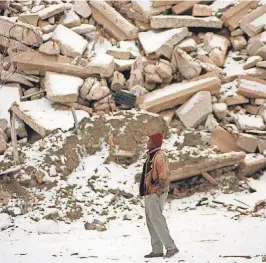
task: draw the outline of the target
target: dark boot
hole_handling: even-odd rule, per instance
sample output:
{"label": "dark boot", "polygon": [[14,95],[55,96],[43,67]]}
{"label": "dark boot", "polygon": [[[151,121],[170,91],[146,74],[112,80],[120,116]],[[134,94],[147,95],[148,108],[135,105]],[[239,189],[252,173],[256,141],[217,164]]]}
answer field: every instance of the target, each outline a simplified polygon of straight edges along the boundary
{"label": "dark boot", "polygon": [[152,252],[149,254],[144,256],[144,258],[154,258],[163,257],[164,254],[162,253],[156,253]]}
{"label": "dark boot", "polygon": [[167,251],[164,257],[165,258],[170,258],[177,254],[179,251],[177,248],[176,249],[168,250]]}

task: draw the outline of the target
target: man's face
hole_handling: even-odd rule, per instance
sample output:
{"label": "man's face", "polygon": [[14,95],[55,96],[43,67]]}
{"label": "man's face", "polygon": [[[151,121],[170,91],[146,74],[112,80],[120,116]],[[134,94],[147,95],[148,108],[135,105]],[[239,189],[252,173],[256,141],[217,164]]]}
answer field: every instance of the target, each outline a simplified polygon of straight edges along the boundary
{"label": "man's face", "polygon": [[149,139],[147,143],[147,149],[150,150],[156,148],[154,144],[150,138]]}

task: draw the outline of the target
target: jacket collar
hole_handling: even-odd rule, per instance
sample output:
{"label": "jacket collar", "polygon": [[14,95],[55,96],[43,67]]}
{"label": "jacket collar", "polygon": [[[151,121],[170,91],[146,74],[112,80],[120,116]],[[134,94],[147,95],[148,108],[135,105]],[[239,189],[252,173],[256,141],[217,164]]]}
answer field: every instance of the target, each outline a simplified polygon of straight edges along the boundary
{"label": "jacket collar", "polygon": [[152,155],[151,154],[160,150],[161,150],[161,147],[157,147],[159,148],[152,149],[145,153],[148,155]]}

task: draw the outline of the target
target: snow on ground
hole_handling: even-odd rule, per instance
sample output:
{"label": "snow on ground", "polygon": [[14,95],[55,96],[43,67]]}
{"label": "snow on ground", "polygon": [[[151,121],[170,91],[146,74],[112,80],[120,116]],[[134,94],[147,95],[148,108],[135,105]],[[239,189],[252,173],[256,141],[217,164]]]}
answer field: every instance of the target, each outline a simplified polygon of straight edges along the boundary
{"label": "snow on ground", "polygon": [[[136,263],[143,262],[143,255],[150,252],[149,235],[143,220],[133,221],[122,221],[120,220],[110,221],[107,232],[85,231],[82,221],[70,224],[59,222],[59,233],[38,235],[36,227],[37,223],[26,219],[17,218],[15,224],[19,228],[9,229],[0,233],[0,244],[1,248],[0,257],[0,262],[25,263],[33,262],[44,263],[70,263],[75,262],[106,263],[110,263],[115,261],[119,263],[136,262]],[[265,233],[266,223],[265,219],[257,218],[244,217],[236,221],[232,219],[234,212],[220,211],[209,208],[201,207],[194,210],[180,211],[177,208],[185,205],[184,200],[179,200],[167,205],[166,217],[168,221],[170,230],[181,252],[174,258],[166,261],[162,259],[146,260],[144,262],[178,262],[201,263],[213,262],[218,263],[240,263],[244,262],[255,263],[261,262],[262,256],[266,254],[265,248],[266,238]],[[223,256],[251,256],[250,260],[242,258],[223,258]],[[186,200],[187,204],[192,198]]]}

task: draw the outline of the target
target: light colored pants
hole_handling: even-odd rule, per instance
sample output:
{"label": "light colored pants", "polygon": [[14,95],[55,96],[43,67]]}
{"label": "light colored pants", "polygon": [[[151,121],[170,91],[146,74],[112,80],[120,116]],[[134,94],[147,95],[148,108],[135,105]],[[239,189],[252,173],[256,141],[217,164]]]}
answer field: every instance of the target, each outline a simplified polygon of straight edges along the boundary
{"label": "light colored pants", "polygon": [[163,214],[162,215],[164,204],[168,194],[166,193],[158,197],[157,193],[145,197],[145,210],[147,225],[151,238],[152,249],[154,253],[163,253],[163,246],[168,250],[177,249],[173,239],[171,237],[168,229],[166,220]]}

